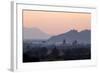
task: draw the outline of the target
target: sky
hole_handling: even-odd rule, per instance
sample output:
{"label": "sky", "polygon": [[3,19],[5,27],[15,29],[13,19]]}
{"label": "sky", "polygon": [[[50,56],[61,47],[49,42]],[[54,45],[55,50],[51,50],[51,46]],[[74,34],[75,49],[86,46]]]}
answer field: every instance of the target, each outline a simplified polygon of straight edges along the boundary
{"label": "sky", "polygon": [[25,28],[37,28],[46,33],[50,35],[57,35],[62,33],[67,32],[74,29],[78,31],[87,30],[87,29],[90,30],[91,28],[91,14],[87,13],[80,13],[64,12],[52,12],[48,11],[50,12],[46,11],[36,11],[26,10],[28,11],[23,11],[23,24]]}

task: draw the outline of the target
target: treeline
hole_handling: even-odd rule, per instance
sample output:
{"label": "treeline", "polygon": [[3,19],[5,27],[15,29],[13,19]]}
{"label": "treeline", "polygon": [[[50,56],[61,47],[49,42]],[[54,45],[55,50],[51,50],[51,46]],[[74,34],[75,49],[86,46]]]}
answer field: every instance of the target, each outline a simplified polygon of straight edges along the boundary
{"label": "treeline", "polygon": [[91,59],[91,45],[89,44],[84,44],[86,45],[82,44],[78,44],[77,40],[76,42],[75,40],[70,46],[65,43],[65,41],[63,41],[63,44],[59,45],[57,45],[57,46],[53,44],[54,45],[44,46],[40,47],[38,43],[38,46],[35,45],[30,43],[23,43],[23,62],[33,62],[48,61],[54,61],[69,60],[80,60],[87,59]]}

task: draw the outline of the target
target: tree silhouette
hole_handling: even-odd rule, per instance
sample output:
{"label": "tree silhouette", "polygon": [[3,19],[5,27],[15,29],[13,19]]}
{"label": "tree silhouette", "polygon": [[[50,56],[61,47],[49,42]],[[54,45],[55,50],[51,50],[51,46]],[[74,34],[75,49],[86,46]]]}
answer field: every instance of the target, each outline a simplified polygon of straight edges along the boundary
{"label": "tree silhouette", "polygon": [[78,44],[77,40],[74,40],[72,43],[73,46],[76,46]]}
{"label": "tree silhouette", "polygon": [[48,51],[46,47],[43,47],[39,50],[38,55],[39,53],[39,58],[43,59],[42,60],[46,58],[47,54]]}
{"label": "tree silhouette", "polygon": [[50,53],[52,59],[50,60],[57,60],[59,56],[59,50],[55,47],[52,51],[51,55]]}
{"label": "tree silhouette", "polygon": [[66,44],[66,40],[64,38],[63,43],[64,44]]}

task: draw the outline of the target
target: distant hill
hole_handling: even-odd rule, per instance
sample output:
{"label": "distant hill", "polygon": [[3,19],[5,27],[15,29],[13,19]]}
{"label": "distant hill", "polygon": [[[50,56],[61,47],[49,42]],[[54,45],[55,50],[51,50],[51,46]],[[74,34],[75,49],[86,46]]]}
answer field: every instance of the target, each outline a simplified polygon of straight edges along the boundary
{"label": "distant hill", "polygon": [[37,28],[25,28],[24,26],[23,31],[23,39],[26,40],[24,39],[33,40],[46,40],[50,38],[50,37],[51,36]]}
{"label": "distant hill", "polygon": [[61,41],[66,40],[67,43],[71,43],[76,40],[80,43],[90,43],[91,41],[91,31],[89,30],[84,30],[80,32],[79,32],[76,30],[70,30],[70,31],[56,36],[51,37],[48,41],[49,42],[63,42]]}

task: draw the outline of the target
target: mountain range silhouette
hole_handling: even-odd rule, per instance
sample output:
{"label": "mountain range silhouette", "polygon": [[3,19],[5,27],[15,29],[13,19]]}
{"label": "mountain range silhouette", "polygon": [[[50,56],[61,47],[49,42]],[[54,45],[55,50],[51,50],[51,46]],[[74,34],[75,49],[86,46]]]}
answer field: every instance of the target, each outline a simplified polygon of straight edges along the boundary
{"label": "mountain range silhouette", "polygon": [[71,43],[76,40],[80,43],[84,43],[88,44],[86,43],[90,44],[91,40],[91,34],[90,30],[84,30],[79,32],[76,30],[71,30],[67,32],[62,34],[51,37],[48,41],[51,42],[63,42],[61,41],[66,40],[67,43]]}
{"label": "mountain range silhouette", "polygon": [[90,44],[91,40],[91,31],[89,30],[84,30],[79,32],[76,30],[71,30],[67,32],[54,36],[50,36],[50,35],[44,32],[37,28],[32,28],[34,27],[30,28],[25,28],[24,26],[23,33],[23,37],[24,39],[35,40],[47,40],[49,42],[55,42],[53,43],[58,42],[63,42],[61,41],[66,40],[67,43],[71,43],[76,40],[80,43],[85,43],[88,44],[86,43]]}
{"label": "mountain range silhouette", "polygon": [[33,28],[25,28],[24,26],[23,33],[23,39],[34,40],[35,39],[36,40],[40,40],[38,39],[42,40],[40,39],[45,40],[46,40],[50,38],[50,35],[44,32],[37,28],[31,27]]}

